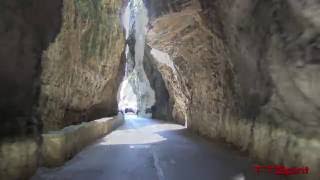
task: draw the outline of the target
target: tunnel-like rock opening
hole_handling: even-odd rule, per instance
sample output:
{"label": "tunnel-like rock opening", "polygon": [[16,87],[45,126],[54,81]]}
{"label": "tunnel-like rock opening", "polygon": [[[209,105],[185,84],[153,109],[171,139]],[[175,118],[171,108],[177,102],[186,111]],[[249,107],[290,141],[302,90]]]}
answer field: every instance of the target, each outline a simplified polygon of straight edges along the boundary
{"label": "tunnel-like rock opening", "polygon": [[[313,172],[298,179],[317,179],[320,171],[320,41],[319,2],[314,0],[173,0],[41,0],[1,0],[0,5],[0,81],[3,86],[0,90],[0,160],[0,178],[17,179],[31,176],[38,167],[44,164],[44,154],[49,152],[63,163],[80,149],[93,140],[109,132],[122,123],[122,118],[116,117],[93,121],[98,118],[116,116],[118,111],[133,112],[140,116],[166,120],[185,125],[191,132],[232,144],[260,161],[295,167],[308,166]],[[159,158],[153,156],[155,168],[159,168],[162,164],[158,162]],[[43,148],[47,143],[53,146]],[[58,155],[58,149],[65,151]],[[184,140],[177,142],[183,144]]]}
{"label": "tunnel-like rock opening", "polygon": [[147,110],[153,106],[155,102],[154,91],[150,86],[150,84],[143,67],[143,62],[144,56],[146,27],[148,20],[147,11],[142,0],[130,0],[128,4],[123,15],[123,24],[126,30],[126,41],[127,39],[126,48],[126,66],[125,75],[119,94],[119,102],[118,106],[119,110],[125,113],[129,111],[135,112],[139,116],[152,117],[152,112]]}
{"label": "tunnel-like rock opening", "polygon": [[150,51],[146,44],[145,36],[150,27],[148,25],[149,20],[147,10],[143,1],[141,0],[132,0],[129,1],[122,15],[122,19],[123,25],[126,31],[126,47],[125,51],[126,57],[126,62],[125,75],[118,94],[118,107],[119,111],[125,114],[128,112],[133,112],[142,117],[152,117],[166,120],[170,119],[169,100],[169,96],[161,74],[158,71],[152,57],[150,55]]}

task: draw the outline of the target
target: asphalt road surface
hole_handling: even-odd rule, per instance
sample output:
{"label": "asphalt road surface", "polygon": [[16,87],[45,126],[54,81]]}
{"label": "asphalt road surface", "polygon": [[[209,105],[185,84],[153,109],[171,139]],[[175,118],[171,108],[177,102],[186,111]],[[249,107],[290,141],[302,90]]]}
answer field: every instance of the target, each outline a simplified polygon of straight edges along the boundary
{"label": "asphalt road surface", "polygon": [[186,130],[184,126],[169,123],[164,121],[142,118],[130,115],[126,117],[126,122],[120,127],[108,135],[89,146],[79,153],[62,167],[50,169],[44,168],[40,168],[31,180],[279,180],[284,178],[267,172],[257,174],[253,167],[257,163],[252,160],[244,153],[240,153],[235,149],[223,143],[214,142],[193,134]]}

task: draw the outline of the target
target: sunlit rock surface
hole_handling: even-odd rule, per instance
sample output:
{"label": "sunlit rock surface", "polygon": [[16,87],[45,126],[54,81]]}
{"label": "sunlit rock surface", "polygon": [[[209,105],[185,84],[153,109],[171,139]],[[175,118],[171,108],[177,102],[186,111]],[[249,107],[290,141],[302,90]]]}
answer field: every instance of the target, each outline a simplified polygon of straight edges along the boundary
{"label": "sunlit rock surface", "polygon": [[65,0],[63,6],[63,19],[61,31],[55,41],[50,46],[43,55],[42,65],[40,106],[39,111],[44,124],[44,131],[60,128],[64,126],[115,114],[117,109],[117,93],[119,85],[122,79],[122,71],[125,61],[121,62],[121,55],[124,49],[124,34],[120,22],[120,10],[122,3],[121,1],[105,0],[92,1],[82,0],[71,1]]}
{"label": "sunlit rock surface", "polygon": [[128,4],[122,17],[124,26],[126,30],[126,39],[127,43],[126,52],[126,60],[127,60],[125,72],[125,77],[122,83],[120,91],[119,108],[122,109],[129,108],[134,109],[139,111],[138,115],[144,117],[151,117],[152,113],[145,111],[152,107],[155,103],[155,95],[154,91],[151,87],[143,66],[143,62],[145,54],[145,41],[146,27],[148,22],[148,18],[147,11],[143,2],[143,0],[131,0]]}
{"label": "sunlit rock surface", "polygon": [[303,178],[316,179],[315,173],[320,172],[320,112],[319,93],[320,79],[319,20],[318,16],[320,4],[315,1],[296,1],[292,0],[280,1],[240,1],[180,0],[172,2],[151,0],[146,2],[151,21],[147,38],[148,44],[152,48],[151,53],[158,62],[158,69],[165,81],[170,97],[173,102],[172,116],[180,123],[187,123],[188,127],[202,134],[212,137],[222,137],[263,160],[269,160],[275,163],[293,166],[309,166],[314,174]]}

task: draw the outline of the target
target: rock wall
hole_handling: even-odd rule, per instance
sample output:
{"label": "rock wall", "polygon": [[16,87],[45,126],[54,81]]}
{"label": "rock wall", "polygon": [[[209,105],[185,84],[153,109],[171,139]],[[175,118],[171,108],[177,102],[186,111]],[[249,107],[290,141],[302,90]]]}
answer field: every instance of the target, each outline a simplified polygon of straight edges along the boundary
{"label": "rock wall", "polygon": [[35,112],[36,104],[38,100],[39,90],[39,78],[41,70],[40,62],[42,53],[56,37],[60,30],[61,24],[61,15],[62,1],[58,0],[54,1],[50,0],[2,0],[0,3],[0,78],[1,85],[0,92],[0,179],[27,179],[35,170],[38,164],[39,158],[39,150],[38,145],[40,141],[39,134],[41,130],[41,122]]}
{"label": "rock wall", "polygon": [[54,130],[84,121],[93,120],[102,116],[110,116],[117,113],[117,103],[116,96],[118,87],[122,79],[125,60],[122,55],[124,44],[124,36],[120,22],[120,12],[123,1],[105,0],[22,0],[1,0],[0,5],[0,57],[1,61],[0,80],[2,87],[0,91],[0,118],[1,122],[0,129],[0,179],[28,179],[34,172],[39,164],[41,140],[40,135],[44,131]]}
{"label": "rock wall", "polygon": [[60,29],[61,23],[61,13],[62,1],[38,0],[29,0],[25,1],[13,0],[3,0],[0,4],[0,44],[1,42],[0,55],[1,62],[0,69],[0,80],[2,87],[0,91],[0,117],[1,121],[0,132],[0,137],[38,135],[39,122],[37,118],[33,113],[33,109],[34,105],[37,101],[39,85],[40,64],[42,51],[48,47],[49,43],[53,41]]}
{"label": "rock wall", "polygon": [[[180,123],[187,121],[188,126],[203,132],[202,128],[209,126],[213,118],[221,119],[221,112],[225,110],[231,105],[231,93],[228,87],[232,82],[229,71],[231,71],[228,65],[228,56],[222,40],[206,28],[199,12],[201,9],[200,4],[196,2],[187,1],[180,5],[190,7],[185,10],[164,15],[156,19],[152,24],[153,28],[149,31],[148,42],[152,48],[151,53],[156,60],[162,65],[159,70],[165,79],[170,96],[174,96],[173,113],[173,118]],[[218,133],[215,131],[205,131],[209,133]]]}
{"label": "rock wall", "polygon": [[145,48],[145,53],[143,63],[143,67],[147,77],[150,83],[151,88],[154,90],[155,94],[155,103],[151,109],[152,111],[152,118],[163,120],[172,120],[171,111],[172,113],[172,103],[167,89],[161,73],[159,72],[158,68],[159,64],[156,61],[152,56],[151,53],[151,49],[148,47]]}
{"label": "rock wall", "polygon": [[117,93],[121,77],[120,73],[124,67],[124,62],[120,61],[124,46],[124,36],[121,25],[120,16],[121,1],[105,0],[90,1],[84,0],[79,0],[73,1],[65,0],[63,8],[63,23],[61,31],[54,43],[51,44],[44,54],[42,63],[43,71],[41,75],[41,90],[39,111],[44,124],[45,131],[59,128],[84,121],[91,120],[100,116],[110,116],[117,114]]}
{"label": "rock wall", "polygon": [[181,123],[187,123],[188,127],[204,135],[215,138],[221,137],[237,145],[262,160],[271,161],[276,164],[284,164],[290,166],[309,166],[313,174],[306,176],[296,176],[297,179],[307,178],[316,179],[316,173],[320,172],[320,115],[319,103],[320,93],[320,72],[319,27],[320,23],[318,20],[320,3],[313,1],[297,1],[293,0],[279,1],[268,1],[202,0],[158,1],[152,0],[146,2],[151,20],[147,40],[150,47],[152,56],[160,63],[158,69],[164,80],[173,104],[172,114],[174,119]]}

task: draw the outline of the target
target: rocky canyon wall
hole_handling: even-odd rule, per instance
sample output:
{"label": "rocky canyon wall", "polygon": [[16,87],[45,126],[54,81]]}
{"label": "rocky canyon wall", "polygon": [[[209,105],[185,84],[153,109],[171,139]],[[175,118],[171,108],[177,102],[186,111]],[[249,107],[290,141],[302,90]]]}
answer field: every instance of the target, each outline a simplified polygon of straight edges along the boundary
{"label": "rocky canyon wall", "polygon": [[172,104],[172,115],[175,120],[181,123],[187,123],[188,127],[204,135],[215,138],[223,138],[262,160],[270,161],[276,164],[284,164],[290,166],[309,166],[312,174],[308,176],[296,176],[297,179],[307,178],[316,179],[316,173],[320,172],[320,101],[320,88],[319,11],[320,3],[316,1],[297,1],[293,0],[279,1],[246,0],[242,1],[228,0],[197,0],[161,1],[151,0],[145,2],[148,8],[150,21],[147,42],[151,49],[151,54],[158,63],[157,67],[165,82]]}
{"label": "rocky canyon wall", "polygon": [[150,47],[146,46],[145,51],[145,53],[143,61],[143,67],[147,77],[150,83],[151,88],[154,90],[155,94],[155,104],[151,107],[152,113],[152,118],[163,120],[172,120],[172,114],[171,116],[172,108],[172,100],[169,95],[166,85],[161,74],[158,69],[159,63],[155,60],[151,54],[151,50]]}
{"label": "rocky canyon wall", "polygon": [[123,1],[107,0],[9,0],[2,0],[0,4],[0,58],[1,62],[0,79],[2,86],[0,93],[0,117],[1,121],[0,132],[1,136],[0,153],[0,179],[28,179],[34,172],[41,161],[40,157],[41,133],[62,128],[69,125],[91,120],[104,116],[109,116],[117,114],[117,91],[123,75],[125,59],[123,58],[124,36],[120,21],[120,12]]}
{"label": "rocky canyon wall", "polygon": [[122,72],[124,67],[124,61],[120,61],[124,46],[124,36],[121,25],[120,16],[121,1],[106,0],[90,1],[85,0],[69,1],[64,1],[62,30],[56,39],[44,53],[42,62],[43,72],[41,76],[41,91],[39,109],[44,125],[45,130],[57,129],[68,125],[85,121],[92,120],[100,116],[110,116],[117,114],[117,93],[120,82],[122,80],[120,72]]}

